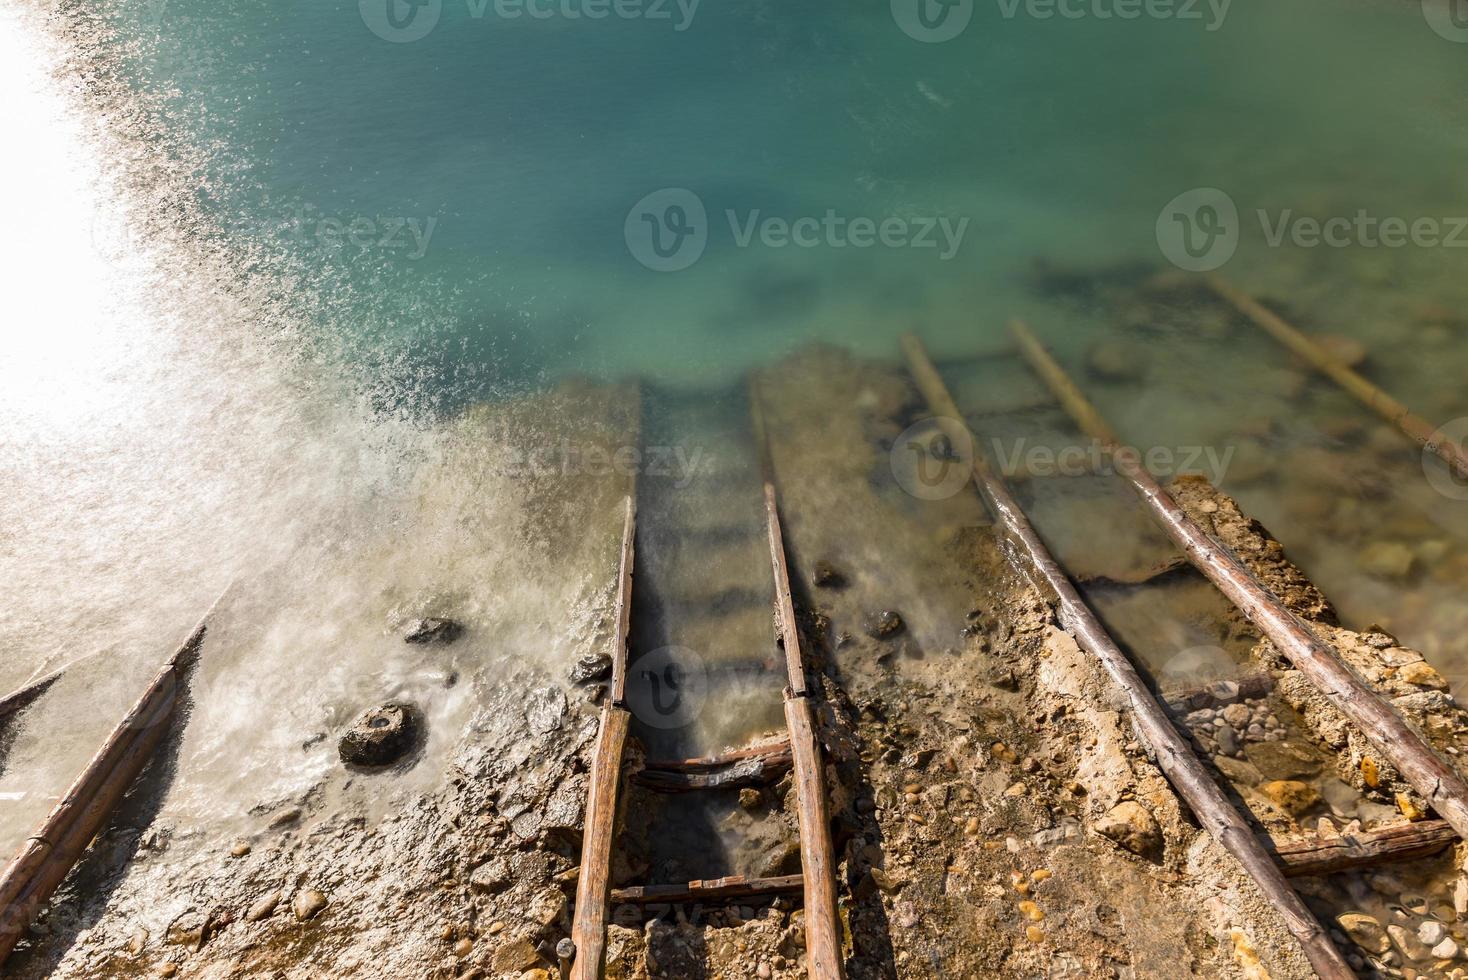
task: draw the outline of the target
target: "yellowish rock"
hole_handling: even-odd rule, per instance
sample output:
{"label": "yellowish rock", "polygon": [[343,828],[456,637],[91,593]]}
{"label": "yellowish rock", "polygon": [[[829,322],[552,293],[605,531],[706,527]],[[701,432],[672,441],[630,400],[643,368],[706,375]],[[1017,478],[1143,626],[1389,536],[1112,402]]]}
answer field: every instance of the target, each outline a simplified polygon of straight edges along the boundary
{"label": "yellowish rock", "polygon": [[1037,926],[1031,925],[1026,928],[1026,937],[1032,943],[1038,944],[1044,941],[1045,937],[1044,931]]}
{"label": "yellowish rock", "polygon": [[1232,944],[1233,958],[1245,980],[1271,980],[1271,976],[1263,965],[1258,953],[1248,935],[1242,929],[1230,929],[1229,934]]}
{"label": "yellowish rock", "polygon": [[1265,784],[1260,787],[1261,792],[1278,808],[1292,815],[1299,815],[1318,803],[1320,798],[1318,791],[1311,785],[1295,780],[1276,780]]}
{"label": "yellowish rock", "polygon": [[1044,912],[1035,902],[1028,900],[1020,902],[1018,906],[1021,913],[1028,919],[1035,922],[1041,921],[1046,917]]}
{"label": "yellowish rock", "polygon": [[1364,781],[1368,787],[1376,788],[1380,782],[1380,774],[1377,765],[1371,757],[1367,756],[1363,756],[1360,765],[1360,769]]}
{"label": "yellowish rock", "polygon": [[1417,804],[1415,800],[1407,794],[1399,793],[1396,797],[1396,802],[1400,811],[1410,821],[1420,821],[1426,818],[1427,814],[1425,809]]}
{"label": "yellowish rock", "polygon": [[1435,690],[1447,690],[1449,685],[1445,678],[1431,666],[1424,662],[1417,662],[1402,666],[1397,672],[1397,678],[1412,685]]}

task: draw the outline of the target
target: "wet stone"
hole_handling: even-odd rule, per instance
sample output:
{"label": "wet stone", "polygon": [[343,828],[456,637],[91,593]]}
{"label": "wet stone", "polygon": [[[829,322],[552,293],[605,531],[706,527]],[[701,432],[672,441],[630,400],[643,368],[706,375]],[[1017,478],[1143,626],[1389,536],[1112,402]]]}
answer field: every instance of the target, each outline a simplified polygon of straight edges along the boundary
{"label": "wet stone", "polygon": [[1360,912],[1350,912],[1339,915],[1336,921],[1355,944],[1368,953],[1379,955],[1389,949],[1389,940],[1383,927],[1375,918]]}
{"label": "wet stone", "polygon": [[403,702],[391,702],[366,711],[342,736],[338,746],[340,759],[350,765],[371,768],[378,768],[391,765],[410,753],[418,743],[422,727],[421,714],[414,704]]}
{"label": "wet stone", "polygon": [[820,588],[833,589],[843,588],[847,583],[847,578],[843,571],[827,560],[818,560],[814,565],[812,578],[815,585]]}
{"label": "wet stone", "polygon": [[584,655],[577,660],[570,673],[570,678],[573,683],[582,684],[605,679],[611,675],[613,667],[613,662],[611,656],[605,653]]}
{"label": "wet stone", "polygon": [[410,644],[421,645],[446,645],[452,643],[462,635],[463,627],[455,621],[442,618],[421,618],[410,621],[404,635],[404,641]]}
{"label": "wet stone", "polygon": [[525,711],[525,716],[531,730],[534,734],[546,734],[560,728],[567,709],[565,694],[557,687],[548,687],[533,691],[528,695]]}
{"label": "wet stone", "polygon": [[867,633],[875,639],[887,639],[902,633],[905,628],[905,623],[899,613],[891,610],[884,610],[871,617],[867,625]]}
{"label": "wet stone", "polygon": [[1298,815],[1308,810],[1321,800],[1319,794],[1311,785],[1295,780],[1273,780],[1260,787],[1262,793],[1278,808],[1292,815]]}

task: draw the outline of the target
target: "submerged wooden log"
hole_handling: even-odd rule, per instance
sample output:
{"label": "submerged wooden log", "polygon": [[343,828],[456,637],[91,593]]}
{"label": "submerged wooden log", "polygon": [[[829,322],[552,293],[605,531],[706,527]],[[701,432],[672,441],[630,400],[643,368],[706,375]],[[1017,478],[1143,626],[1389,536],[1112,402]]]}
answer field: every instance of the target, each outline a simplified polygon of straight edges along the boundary
{"label": "submerged wooden log", "polygon": [[1278,838],[1273,841],[1276,859],[1287,877],[1317,876],[1383,865],[1437,854],[1459,839],[1457,833],[1443,819],[1411,823],[1405,823],[1347,835],[1320,835]]}
{"label": "submerged wooden log", "polygon": [[[1081,597],[970,434],[974,447],[972,469],[976,484],[1006,533],[1010,548],[1037,588],[1056,594],[1061,622],[1098,662],[1127,699],[1135,732],[1156,758],[1159,767],[1206,830],[1229,851],[1277,909],[1313,967],[1322,977],[1341,980],[1355,975],[1305,904],[1285,879],[1243,815],[1229,801],[1133,665]],[[915,380],[933,413],[964,425],[961,413],[918,337],[907,333],[901,342]]]}
{"label": "submerged wooden log", "polygon": [[630,626],[632,580],[635,557],[636,497],[635,492],[628,494],[625,503],[624,528],[619,560],[618,589],[615,612],[615,634],[612,654],[613,670],[611,697],[612,703],[621,705],[625,700],[626,673],[627,667],[627,644]]}
{"label": "submerged wooden log", "polygon": [[776,742],[719,757],[671,762],[648,761],[632,778],[635,783],[656,791],[672,793],[706,790],[731,789],[770,785],[778,780],[793,767],[793,756],[788,738]]}
{"label": "submerged wooden log", "polygon": [[65,669],[53,672],[35,681],[28,683],[0,700],[0,724],[4,723],[6,719],[27,707],[45,693],[63,674]]}
{"label": "submerged wooden log", "polygon": [[1207,534],[1156,481],[1134,450],[1122,448],[1119,438],[1024,324],[1015,321],[1010,328],[1025,357],[1083,430],[1107,447],[1119,475],[1128,480],[1164,531],[1181,547],[1190,560],[1322,694],[1335,709],[1345,716],[1461,836],[1468,836],[1468,786],[1389,705],[1342,661],[1336,651],[1317,637],[1275,594],[1260,583],[1231,551]]}
{"label": "submerged wooden log", "polygon": [[576,952],[572,975],[573,980],[600,980],[605,952],[609,903],[611,853],[614,837],[622,756],[631,716],[627,709],[608,703],[602,711],[591,772],[591,782],[586,809],[583,842],[572,933]]}
{"label": "submerged wooden log", "polygon": [[1308,362],[1367,407],[1397,427],[1412,440],[1441,459],[1461,477],[1468,479],[1468,456],[1460,445],[1445,437],[1437,435],[1437,429],[1425,419],[1415,414],[1405,405],[1363,377],[1344,362],[1248,294],[1217,276],[1207,276],[1206,281],[1213,291],[1285,347]]}
{"label": "submerged wooden log", "polygon": [[711,880],[695,881],[682,885],[639,886],[617,889],[612,892],[612,901],[617,904],[644,904],[704,901],[730,901],[780,894],[799,893],[803,887],[803,875],[789,875],[779,877],[750,879],[743,876],[733,876]]}
{"label": "submerged wooden log", "polygon": [[0,963],[4,962],[31,922],[68,874],[152,756],[170,729],[177,712],[179,693],[188,670],[199,654],[210,617],[230,590],[226,589],[173,655],[165,663],[138,701],[105,741],[34,834],[30,836],[0,876]]}

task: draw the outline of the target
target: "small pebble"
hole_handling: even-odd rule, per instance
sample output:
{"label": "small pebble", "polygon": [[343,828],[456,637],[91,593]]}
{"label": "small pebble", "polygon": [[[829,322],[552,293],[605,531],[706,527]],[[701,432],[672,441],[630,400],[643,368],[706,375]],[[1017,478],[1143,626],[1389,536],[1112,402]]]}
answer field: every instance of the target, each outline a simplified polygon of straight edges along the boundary
{"label": "small pebble", "polygon": [[456,942],[453,948],[454,955],[460,958],[468,956],[472,951],[474,947],[473,941],[468,938],[462,938]]}

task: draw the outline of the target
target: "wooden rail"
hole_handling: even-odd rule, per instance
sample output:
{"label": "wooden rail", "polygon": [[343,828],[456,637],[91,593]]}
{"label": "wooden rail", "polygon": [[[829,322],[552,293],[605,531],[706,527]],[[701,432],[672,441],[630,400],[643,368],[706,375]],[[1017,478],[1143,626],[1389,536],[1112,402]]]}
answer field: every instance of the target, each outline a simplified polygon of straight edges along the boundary
{"label": "wooden rail", "polygon": [[1468,786],[1457,772],[1442,760],[1381,696],[1356,675],[1331,648],[1247,570],[1238,557],[1206,533],[1158,483],[1142,464],[1137,451],[1123,448],[1115,433],[1024,324],[1015,320],[1010,329],[1027,360],[1062,403],[1078,426],[1107,448],[1119,474],[1129,481],[1163,530],[1182,548],[1188,559],[1226,595],[1243,614],[1374,746],[1461,836],[1468,836]]}
{"label": "wooden rail", "polygon": [[[1036,587],[1056,594],[1061,622],[1099,663],[1127,699],[1135,731],[1204,828],[1230,852],[1279,912],[1315,970],[1329,980],[1351,979],[1355,975],[1313,915],[1287,881],[1242,814],[1229,801],[1132,664],[1080,596],[970,433],[974,451],[972,469],[976,484],[1007,535],[1009,547]],[[902,346],[917,385],[933,413],[964,425],[964,418],[918,337],[909,333],[902,338]]]}
{"label": "wooden rail", "polygon": [[189,666],[196,660],[206,634],[208,621],[230,590],[226,589],[162,668],[123,720],[118,724],[34,834],[30,836],[0,876],[0,965],[6,960],[32,921],[69,873],[163,741],[177,715],[179,697]]}
{"label": "wooden rail", "polygon": [[786,660],[789,683],[784,692],[784,709],[792,753],[801,849],[806,931],[806,970],[811,980],[841,980],[844,973],[833,842],[831,838],[829,803],[825,789],[823,754],[817,739],[814,711],[806,689],[805,668],[791,591],[770,446],[758,381],[750,385],[750,399],[761,466],[771,563],[780,634]]}
{"label": "wooden rail", "polygon": [[613,890],[612,900],[618,904],[649,904],[706,901],[727,901],[801,892],[804,886],[803,874],[776,877],[749,879],[743,876],[733,876],[711,880],[690,882],[685,885],[639,886]]}
{"label": "wooden rail", "polygon": [[1281,344],[1308,362],[1367,407],[1394,425],[1419,445],[1440,458],[1461,477],[1468,478],[1468,456],[1460,445],[1437,434],[1437,429],[1425,419],[1415,414],[1405,405],[1368,380],[1253,297],[1215,275],[1204,279],[1212,291]]}
{"label": "wooden rail", "polygon": [[1319,835],[1279,838],[1273,841],[1277,861],[1287,877],[1318,876],[1378,866],[1437,854],[1460,838],[1444,820],[1431,820],[1397,825],[1346,835]]}

